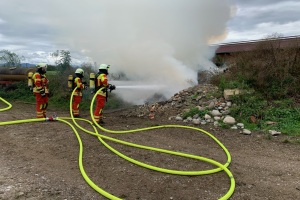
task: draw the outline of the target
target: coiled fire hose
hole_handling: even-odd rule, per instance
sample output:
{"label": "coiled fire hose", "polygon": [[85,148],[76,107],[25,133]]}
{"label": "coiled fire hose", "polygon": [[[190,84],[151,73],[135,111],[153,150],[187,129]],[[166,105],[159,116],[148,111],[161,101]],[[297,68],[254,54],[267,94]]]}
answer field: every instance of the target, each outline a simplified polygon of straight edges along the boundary
{"label": "coiled fire hose", "polygon": [[[90,113],[93,123],[88,120],[80,118],[74,118],[72,112],[72,101],[74,93],[76,89],[75,87],[72,93],[70,101],[70,112],[71,118],[65,117],[57,117],[50,120],[55,120],[60,121],[70,126],[74,132],[77,138],[79,145],[79,168],[81,173],[83,177],[90,186],[96,191],[107,198],[113,200],[120,200],[120,198],[113,195],[109,193],[102,189],[98,186],[89,178],[85,172],[83,165],[82,159],[83,151],[83,145],[79,135],[75,127],[71,123],[65,120],[72,120],[73,122],[78,128],[87,133],[98,137],[98,140],[106,147],[114,153],[130,162],[140,166],[146,168],[164,173],[179,175],[202,175],[215,173],[223,170],[228,176],[230,180],[230,187],[226,194],[219,199],[221,200],[225,200],[229,198],[233,194],[235,187],[235,180],[232,174],[227,167],[228,167],[231,161],[231,156],[229,152],[224,145],[211,134],[201,129],[193,127],[188,126],[176,125],[163,125],[136,129],[119,131],[106,129],[98,124],[96,122],[93,116],[93,107],[95,99],[98,93],[95,94],[91,102],[90,109]],[[227,161],[224,165],[214,160],[199,156],[195,155],[172,151],[169,150],[145,146],[120,140],[100,134],[98,132],[97,128],[105,132],[116,134],[132,133],[134,132],[145,131],[162,128],[179,128],[190,129],[201,132],[207,135],[213,139],[224,151],[227,157]],[[107,144],[104,140],[108,140],[133,147],[140,148],[163,153],[194,159],[203,161],[214,165],[218,168],[208,170],[196,171],[189,171],[173,170],[159,167],[147,164],[131,158],[123,154]],[[35,118],[37,119],[18,120],[7,122],[0,122],[0,126],[3,125],[15,124],[31,122],[36,122],[49,120],[45,118]],[[80,126],[75,120],[81,120],[86,122],[90,124],[93,128],[94,132],[88,130]],[[4,109],[0,109],[0,111],[7,110],[11,108],[11,104],[0,97],[0,101],[1,100],[9,106]],[[97,129],[95,126],[96,123]]]}

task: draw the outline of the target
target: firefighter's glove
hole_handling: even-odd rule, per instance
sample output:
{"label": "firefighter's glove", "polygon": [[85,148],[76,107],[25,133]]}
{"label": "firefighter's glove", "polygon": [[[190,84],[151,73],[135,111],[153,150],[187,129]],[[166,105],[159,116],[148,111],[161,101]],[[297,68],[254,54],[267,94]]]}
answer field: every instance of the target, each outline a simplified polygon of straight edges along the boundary
{"label": "firefighter's glove", "polygon": [[108,87],[108,88],[110,91],[111,93],[111,91],[116,89],[116,86],[114,85],[109,84]]}

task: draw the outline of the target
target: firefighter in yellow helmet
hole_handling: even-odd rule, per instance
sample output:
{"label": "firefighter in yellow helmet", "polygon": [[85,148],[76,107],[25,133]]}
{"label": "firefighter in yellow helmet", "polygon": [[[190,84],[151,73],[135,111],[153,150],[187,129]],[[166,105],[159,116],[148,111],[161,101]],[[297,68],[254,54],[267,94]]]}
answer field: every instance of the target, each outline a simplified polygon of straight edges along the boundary
{"label": "firefighter in yellow helmet", "polygon": [[108,80],[107,76],[108,74],[108,70],[110,65],[105,64],[101,64],[99,67],[99,71],[96,76],[95,85],[96,91],[100,90],[96,97],[96,106],[94,112],[94,117],[97,123],[102,124],[104,124],[103,117],[103,109],[105,105],[105,103],[107,99],[107,92],[108,88],[110,91],[115,89],[115,86],[110,84],[108,84]]}
{"label": "firefighter in yellow helmet", "polygon": [[49,88],[48,86],[49,82],[47,78],[46,77],[47,64],[45,63],[40,63],[36,65],[37,70],[36,71],[33,75],[32,77],[33,83],[33,92],[36,98],[36,114],[37,118],[45,118],[46,116],[46,111],[48,106]]}
{"label": "firefighter in yellow helmet", "polygon": [[81,102],[82,98],[82,90],[86,88],[86,87],[83,82],[82,79],[84,76],[84,70],[80,68],[78,68],[77,70],[76,68],[75,75],[73,81],[73,89],[77,88],[74,93],[73,98],[72,108],[73,116],[76,117],[80,117],[79,112],[79,106]]}

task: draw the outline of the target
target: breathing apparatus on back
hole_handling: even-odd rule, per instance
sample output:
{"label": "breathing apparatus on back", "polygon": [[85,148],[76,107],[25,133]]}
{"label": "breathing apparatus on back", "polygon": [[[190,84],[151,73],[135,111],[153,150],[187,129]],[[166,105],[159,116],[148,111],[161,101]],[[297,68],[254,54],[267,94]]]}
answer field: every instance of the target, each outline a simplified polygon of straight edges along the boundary
{"label": "breathing apparatus on back", "polygon": [[68,78],[68,87],[69,91],[71,91],[73,86],[73,75],[69,75]]}
{"label": "breathing apparatus on back", "polygon": [[91,93],[94,93],[95,91],[95,80],[96,82],[95,78],[95,74],[94,73],[90,73],[89,86],[91,90]]}
{"label": "breathing apparatus on back", "polygon": [[33,81],[32,76],[33,78],[33,72],[29,72],[28,75],[28,86],[30,89],[31,91],[33,88]]}
{"label": "breathing apparatus on back", "polygon": [[[100,71],[95,75],[94,73],[90,73],[90,85],[91,93],[95,93],[99,88],[100,86],[97,85],[97,78],[100,74],[104,74],[108,75],[108,70],[110,65],[105,64],[101,64],[98,69]],[[116,86],[109,84],[105,89],[105,90],[109,90],[110,92],[115,89],[116,89]]]}
{"label": "breathing apparatus on back", "polygon": [[[69,91],[72,91],[74,88],[74,82],[75,78],[77,77],[81,78],[85,77],[84,76],[84,70],[80,68],[79,68],[77,69],[76,69],[75,73],[76,77],[74,77],[72,76],[74,75],[69,75],[68,78],[68,87]],[[85,83],[83,82],[83,84],[87,84]]]}
{"label": "breathing apparatus on back", "polygon": [[[45,63],[40,63],[36,65],[36,72],[42,75],[46,73],[47,68],[47,64]],[[34,73],[30,71],[30,73],[29,71],[27,75],[28,81],[28,86],[30,89],[31,90],[33,89],[34,85],[33,77]]]}

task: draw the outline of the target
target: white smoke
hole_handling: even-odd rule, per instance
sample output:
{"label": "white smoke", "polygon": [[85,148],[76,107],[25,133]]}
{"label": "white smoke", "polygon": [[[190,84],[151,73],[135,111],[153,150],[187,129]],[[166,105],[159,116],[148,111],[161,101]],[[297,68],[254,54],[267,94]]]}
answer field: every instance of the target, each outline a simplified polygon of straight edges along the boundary
{"label": "white smoke", "polygon": [[[210,69],[215,66],[208,60],[215,54],[207,47],[210,40],[226,36],[226,23],[231,18],[232,0],[212,0],[206,1],[194,0],[78,0],[46,0],[41,3],[43,7],[43,20],[52,25],[51,33],[57,44],[68,44],[69,50],[77,50],[83,52],[98,64],[105,63],[111,65],[110,73],[124,72],[131,81],[138,81],[150,85],[163,85],[158,91],[152,90],[128,90],[122,93],[120,88],[119,94],[126,100],[131,102],[140,103],[155,93],[162,93],[168,98],[177,92],[188,87],[193,83],[197,83],[197,71]],[[25,3],[32,3],[37,1],[29,0]],[[115,92],[118,92],[118,84]]]}

